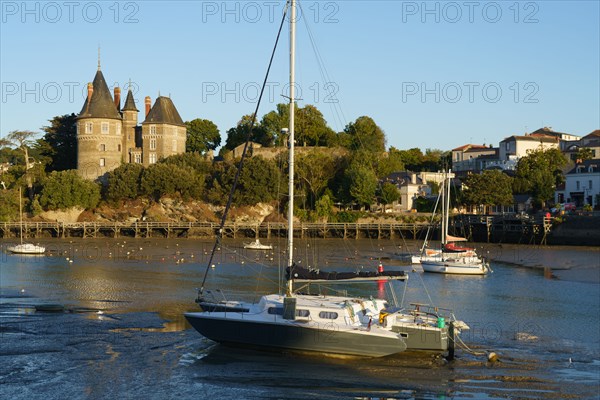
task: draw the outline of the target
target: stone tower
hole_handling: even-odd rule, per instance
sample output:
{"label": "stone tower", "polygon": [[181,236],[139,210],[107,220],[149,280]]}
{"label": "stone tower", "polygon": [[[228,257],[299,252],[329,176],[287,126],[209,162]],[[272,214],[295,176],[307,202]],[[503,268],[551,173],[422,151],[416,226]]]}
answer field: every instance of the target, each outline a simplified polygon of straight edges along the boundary
{"label": "stone tower", "polygon": [[121,164],[123,152],[122,118],[112,97],[99,66],[97,72],[92,83],[88,83],[88,95],[81,111],[77,119],[77,145],[78,153],[77,168],[80,175],[85,178],[93,180],[116,168]]}
{"label": "stone tower", "polygon": [[[143,162],[144,166],[156,163],[159,159],[185,152],[186,136],[186,127],[172,101],[169,97],[159,96],[152,107],[147,113],[145,120],[142,122]],[[150,98],[146,98],[148,103]]]}
{"label": "stone tower", "polygon": [[124,105],[121,111],[123,127],[123,160],[128,163],[141,163],[142,161],[140,156],[136,161],[136,153],[141,155],[141,151],[137,152],[135,148],[139,147],[136,143],[136,129],[138,122],[138,113],[131,89],[129,89]]}

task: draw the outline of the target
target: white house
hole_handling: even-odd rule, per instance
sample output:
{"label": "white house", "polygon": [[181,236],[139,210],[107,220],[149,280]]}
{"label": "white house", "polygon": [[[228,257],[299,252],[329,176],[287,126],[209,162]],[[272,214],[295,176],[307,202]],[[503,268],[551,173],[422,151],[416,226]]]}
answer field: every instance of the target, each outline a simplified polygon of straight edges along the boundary
{"label": "white house", "polygon": [[599,206],[598,201],[598,196],[600,193],[600,160],[588,160],[578,164],[570,171],[565,176],[565,185],[564,190],[557,190],[555,196],[555,202],[560,203],[568,202],[573,203],[578,207],[588,204],[595,208]]}

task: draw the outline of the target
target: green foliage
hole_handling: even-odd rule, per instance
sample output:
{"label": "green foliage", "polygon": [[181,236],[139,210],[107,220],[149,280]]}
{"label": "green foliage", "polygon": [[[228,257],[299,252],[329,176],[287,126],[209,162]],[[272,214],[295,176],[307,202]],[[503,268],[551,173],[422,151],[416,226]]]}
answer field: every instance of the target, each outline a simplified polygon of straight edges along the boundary
{"label": "green foliage", "polygon": [[315,212],[318,217],[322,219],[328,220],[331,216],[333,212],[333,205],[334,207],[333,200],[325,193],[316,203]]}
{"label": "green foliage", "polygon": [[77,168],[77,123],[75,114],[68,114],[60,116],[56,116],[48,122],[51,124],[42,128],[45,133],[44,137],[36,142],[41,156],[45,157],[49,160],[46,166],[46,171],[61,171]]}
{"label": "green foliage", "polygon": [[466,189],[463,189],[464,199],[467,204],[476,205],[484,205],[488,206],[495,205],[509,205],[513,204],[512,182],[512,178],[498,170],[487,170],[479,174],[475,174],[469,175],[465,181],[465,185]]}
{"label": "green foliage", "polygon": [[424,212],[429,213],[433,212],[434,206],[435,208],[435,203],[426,198],[422,196],[420,196],[415,199],[413,203],[414,207],[417,211],[418,212]]}
{"label": "green foliage", "polygon": [[334,141],[335,133],[332,129],[328,127],[326,122],[321,112],[314,105],[306,105],[305,107],[297,109],[295,116],[295,135],[296,143],[305,146],[324,146],[329,145]]}
{"label": "green foliage", "polygon": [[211,172],[212,168],[212,162],[207,160],[204,156],[196,152],[191,153],[184,153],[170,156],[159,161],[160,163],[164,163],[168,164],[175,165],[182,168],[190,168],[201,174],[206,174]]}
{"label": "green foliage", "polygon": [[377,187],[377,178],[372,169],[362,165],[352,165],[347,172],[350,183],[349,192],[353,199],[360,205],[367,206],[373,203]]}
{"label": "green foliage", "polygon": [[238,146],[245,143],[249,135],[250,137],[250,141],[258,143],[264,146],[271,146],[273,143],[273,138],[269,136],[265,130],[256,122],[252,126],[252,115],[244,115],[235,127],[231,128],[227,131],[227,137],[226,142],[222,150],[222,152],[226,150],[232,150]]}
{"label": "green foliage", "polygon": [[218,127],[211,120],[201,119],[195,119],[191,121],[185,122],[187,135],[186,144],[186,152],[198,152],[203,154],[210,150],[216,149],[221,143],[221,139]]}
{"label": "green foliage", "polygon": [[306,194],[308,207],[312,209],[314,207],[316,199],[320,196],[327,187],[329,181],[335,176],[337,169],[337,163],[331,153],[326,152],[314,151],[296,156],[295,171],[297,182],[304,190]]}
{"label": "green foliage", "polygon": [[138,197],[140,193],[140,184],[143,167],[141,164],[130,163],[126,164],[123,164],[116,169],[108,173],[107,182],[104,193],[104,198],[109,201],[115,202],[126,199],[134,199]]}
{"label": "green foliage", "polygon": [[336,222],[345,223],[356,223],[363,214],[359,212],[349,211],[339,211],[335,216],[335,218]]}
{"label": "green foliage", "polygon": [[234,202],[238,205],[252,205],[261,202],[268,202],[276,199],[281,190],[281,175],[279,170],[272,160],[267,160],[261,157],[252,157],[246,161],[242,169],[238,185],[238,189],[234,195]]}
{"label": "green foliage", "polygon": [[400,193],[395,185],[389,182],[385,182],[379,188],[379,199],[381,203],[385,205],[390,204],[396,201],[400,198]]}
{"label": "green foliage", "polygon": [[[252,205],[261,202],[268,202],[277,198],[281,188],[281,174],[274,161],[266,160],[261,157],[253,157],[246,160],[240,174],[233,200],[234,204],[239,206],[244,205]],[[222,163],[216,167],[208,183],[208,191],[207,198],[210,203],[222,205],[226,204],[235,176],[237,169],[237,165],[233,163]]]}
{"label": "green foliage", "polygon": [[66,209],[77,206],[89,209],[96,207],[100,199],[100,188],[98,184],[84,179],[79,176],[75,170],[69,170],[65,171],[53,171],[44,182],[39,201],[42,207],[48,210],[59,210]]}
{"label": "green foliage", "polygon": [[0,197],[0,222],[7,222],[18,221],[20,217],[19,214],[19,189],[13,189],[11,190],[2,190],[2,194]]}
{"label": "green foliage", "polygon": [[392,147],[389,151],[387,157],[380,158],[376,158],[377,162],[377,176],[380,178],[384,178],[388,176],[392,173],[402,171],[405,169],[404,164],[400,155],[399,151]]}
{"label": "green foliage", "polygon": [[578,160],[582,160],[579,162],[582,162],[588,160],[593,159],[594,155],[594,151],[590,148],[586,147],[581,147],[583,148],[579,148],[576,154],[576,159]]}
{"label": "green foliage", "polygon": [[548,200],[553,198],[556,186],[564,182],[564,177],[562,171],[562,167],[568,162],[559,149],[540,149],[529,151],[527,156],[521,158],[518,162],[513,187],[514,193],[523,193],[530,194],[536,203],[542,205]]}
{"label": "green foliage", "polygon": [[264,115],[260,124],[264,131],[266,137],[271,138],[272,144],[278,146],[284,145],[286,138],[281,135],[281,129],[289,127],[289,105],[285,104],[277,104],[276,109]]}
{"label": "green foliage", "polygon": [[414,148],[407,150],[398,150],[392,147],[389,152],[397,153],[397,157],[401,160],[407,170],[414,171],[421,171],[421,165],[423,164],[423,160],[424,156],[420,149]]}
{"label": "green foliage", "polygon": [[348,124],[343,131],[351,137],[350,150],[356,150],[361,149],[371,153],[383,153],[385,150],[385,135],[382,129],[375,123],[373,119],[367,116],[360,116],[355,122]]}
{"label": "green foliage", "polygon": [[163,196],[167,196],[178,195],[185,199],[193,198],[198,200],[202,196],[204,185],[204,176],[197,173],[191,167],[180,167],[176,165],[167,163],[157,163],[151,165],[143,170],[140,181],[140,190],[143,195],[146,195],[157,201]]}
{"label": "green foliage", "polygon": [[31,202],[30,201],[29,209],[33,216],[35,216],[40,215],[43,211],[43,209],[39,201],[39,197],[37,194]]}

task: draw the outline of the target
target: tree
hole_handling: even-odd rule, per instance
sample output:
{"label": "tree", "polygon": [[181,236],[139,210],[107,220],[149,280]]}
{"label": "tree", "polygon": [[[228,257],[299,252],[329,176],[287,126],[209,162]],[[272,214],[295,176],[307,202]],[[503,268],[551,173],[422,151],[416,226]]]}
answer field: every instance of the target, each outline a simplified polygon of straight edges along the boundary
{"label": "tree", "polygon": [[30,200],[33,199],[33,184],[31,176],[28,172],[31,167],[32,167],[31,162],[29,155],[29,147],[32,143],[32,139],[37,133],[30,131],[13,131],[8,134],[7,139],[9,142],[16,146],[23,151],[24,159],[25,170],[25,174],[29,195]]}
{"label": "tree", "polygon": [[272,145],[278,146],[282,146],[286,144],[285,141],[287,138],[281,135],[281,129],[289,127],[289,105],[280,103],[276,105],[276,110],[270,112],[264,115],[261,120],[260,124],[265,133],[265,136],[271,139]]}
{"label": "tree", "polygon": [[519,159],[517,166],[513,189],[517,193],[526,193],[531,195],[536,203],[543,208],[546,201],[553,198],[556,186],[564,182],[564,177],[562,171],[562,167],[568,162],[559,149],[554,148],[550,149],[539,148],[539,149],[528,151],[528,155]]}
{"label": "tree", "polygon": [[487,206],[500,205],[513,205],[512,178],[498,170],[487,170],[479,174],[473,174],[468,176],[464,183],[465,188],[463,192],[465,202],[472,205],[483,205]]}
{"label": "tree", "polygon": [[65,209],[77,206],[89,209],[96,207],[100,199],[100,186],[96,183],[92,182],[80,177],[75,170],[69,170],[65,171],[53,171],[44,182],[39,201],[41,206],[48,210],[52,210]]}
{"label": "tree", "polygon": [[335,136],[335,132],[327,126],[327,124],[321,112],[314,105],[307,105],[304,107],[296,110],[295,119],[295,136],[296,142],[305,146],[325,146],[330,144]]}
{"label": "tree", "polygon": [[361,149],[373,153],[383,153],[385,150],[385,135],[382,129],[375,123],[373,119],[367,116],[360,116],[355,122],[348,124],[343,131],[351,137],[350,149],[354,150]]}
{"label": "tree", "polygon": [[384,178],[394,172],[399,172],[404,170],[404,164],[400,155],[399,151],[393,147],[391,147],[386,157],[378,158],[377,169],[377,176],[380,178]]}
{"label": "tree", "polygon": [[363,206],[368,206],[374,202],[377,186],[377,178],[372,169],[365,166],[356,164],[351,166],[347,172],[350,182],[349,193],[356,202]]}
{"label": "tree", "polygon": [[385,206],[392,203],[396,201],[400,198],[400,194],[396,186],[389,182],[385,182],[379,188],[379,197],[380,201],[384,206],[384,213],[385,211]]}
{"label": "tree", "polygon": [[185,122],[187,135],[186,146],[186,152],[198,152],[202,154],[206,153],[209,150],[215,150],[221,143],[221,139],[218,127],[211,120],[201,119],[195,119],[189,122]]}
{"label": "tree", "polygon": [[195,172],[191,167],[180,167],[174,164],[162,163],[157,163],[151,165],[143,170],[140,180],[140,188],[141,194],[146,195],[157,201],[163,196],[168,195],[179,195],[184,198],[188,198],[200,199],[203,192],[204,184],[204,176]]}
{"label": "tree", "polygon": [[273,138],[269,137],[263,128],[255,121],[254,126],[252,126],[252,115],[244,115],[235,127],[231,128],[227,131],[227,137],[225,145],[222,149],[227,150],[233,150],[238,146],[245,143],[250,132],[250,141],[258,143],[264,146],[272,146]]}
{"label": "tree", "polygon": [[336,163],[332,155],[328,153],[317,151],[313,151],[300,155],[296,159],[296,164],[295,172],[300,183],[304,188],[307,195],[308,207],[312,209],[314,207],[316,199],[320,196],[325,188],[327,188],[328,182],[335,176],[336,170]]}
{"label": "tree", "polygon": [[109,172],[107,178],[107,185],[105,191],[105,199],[114,202],[125,199],[134,199],[138,197],[140,193],[140,186],[141,176],[144,168],[141,164],[131,163],[127,163],[120,166],[114,170]]}
{"label": "tree", "polygon": [[261,202],[268,202],[276,199],[281,191],[281,175],[279,170],[272,160],[267,160],[261,157],[253,157],[246,160],[241,172],[237,190],[234,196],[234,202],[238,205],[252,205]]}
{"label": "tree", "polygon": [[334,204],[332,199],[328,194],[324,194],[316,203],[315,209],[315,213],[317,217],[327,220],[332,214]]}
{"label": "tree", "polygon": [[8,222],[15,221],[19,219],[19,190],[13,189],[11,190],[2,190],[2,196],[0,196],[0,222]]}
{"label": "tree", "polygon": [[75,114],[68,114],[60,116],[56,116],[48,122],[51,124],[42,128],[45,133],[44,137],[38,141],[37,145],[40,150],[40,154],[50,160],[46,167],[46,171],[61,171],[77,168],[77,123]]}
{"label": "tree", "polygon": [[594,151],[591,148],[587,147],[582,147],[580,148],[579,148],[576,154],[576,160],[582,160],[579,162],[582,162],[588,160],[593,159],[594,155]]}
{"label": "tree", "polygon": [[415,171],[419,172],[423,163],[424,156],[419,148],[412,148],[408,150],[400,150],[392,149],[398,153],[398,158],[402,161],[404,165],[407,170]]}

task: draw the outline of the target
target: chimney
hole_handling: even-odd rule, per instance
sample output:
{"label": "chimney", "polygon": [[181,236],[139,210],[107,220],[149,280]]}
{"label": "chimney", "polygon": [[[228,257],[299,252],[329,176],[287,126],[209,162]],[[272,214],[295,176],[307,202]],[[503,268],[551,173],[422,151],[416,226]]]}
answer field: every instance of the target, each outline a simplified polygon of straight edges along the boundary
{"label": "chimney", "polygon": [[151,100],[150,96],[146,96],[145,99],[145,116],[147,117],[148,113],[149,114],[151,107]]}
{"label": "chimney", "polygon": [[427,181],[426,176],[424,173],[421,173],[421,177],[422,183],[423,185],[427,185]]}
{"label": "chimney", "polygon": [[416,184],[416,179],[417,177],[415,173],[412,173],[411,176],[411,182],[412,184]]}
{"label": "chimney", "polygon": [[114,90],[114,102],[116,107],[119,112],[120,110],[120,104],[121,90],[119,87],[115,87]]}

